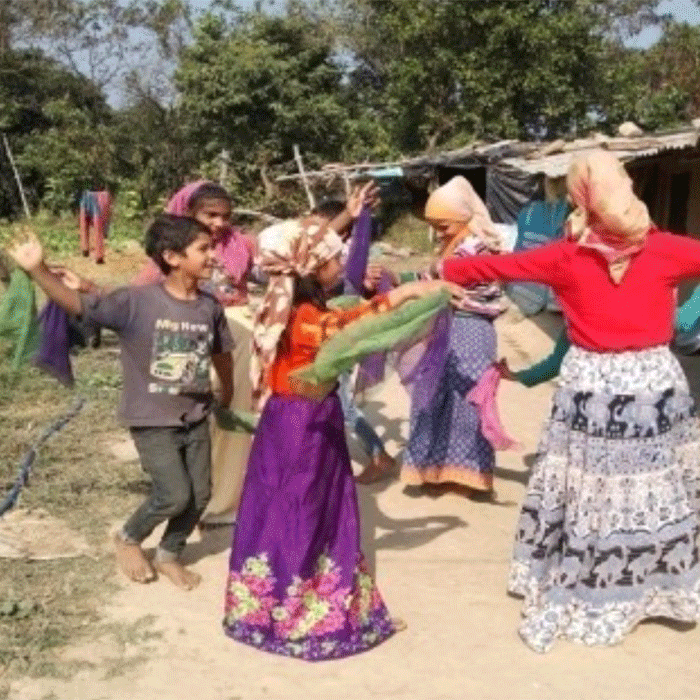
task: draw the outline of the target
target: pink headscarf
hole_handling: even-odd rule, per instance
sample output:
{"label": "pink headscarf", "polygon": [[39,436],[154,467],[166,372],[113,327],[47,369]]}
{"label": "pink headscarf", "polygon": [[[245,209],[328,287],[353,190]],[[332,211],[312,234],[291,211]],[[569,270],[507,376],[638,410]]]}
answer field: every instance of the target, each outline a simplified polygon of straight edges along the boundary
{"label": "pink headscarf", "polygon": [[[225,268],[232,281],[235,285],[240,285],[251,268],[254,251],[254,243],[246,237],[240,229],[236,227],[229,226],[225,231],[218,233],[215,242],[215,253]],[[166,212],[179,216],[188,216],[191,199],[203,185],[212,183],[206,180],[198,180],[183,187],[174,194],[166,206]]]}
{"label": "pink headscarf", "polygon": [[[222,233],[218,234],[215,243],[215,254],[225,269],[233,285],[239,289],[242,293],[246,293],[246,277],[252,265],[255,252],[255,243],[235,227],[229,227]],[[209,180],[198,180],[184,186],[171,197],[165,209],[166,213],[182,216],[188,215],[190,202],[198,190],[205,184],[210,184]],[[162,272],[154,261],[150,259],[130,284],[138,286],[152,283],[163,279]]]}
{"label": "pink headscarf", "polygon": [[652,225],[646,205],[634,194],[631,179],[618,159],[606,151],[598,150],[573,162],[567,175],[567,186],[570,198],[577,207],[566,222],[567,235],[581,245],[598,251],[607,261],[611,278],[616,284],[620,283],[629,265],[631,256],[643,248],[648,233]]}

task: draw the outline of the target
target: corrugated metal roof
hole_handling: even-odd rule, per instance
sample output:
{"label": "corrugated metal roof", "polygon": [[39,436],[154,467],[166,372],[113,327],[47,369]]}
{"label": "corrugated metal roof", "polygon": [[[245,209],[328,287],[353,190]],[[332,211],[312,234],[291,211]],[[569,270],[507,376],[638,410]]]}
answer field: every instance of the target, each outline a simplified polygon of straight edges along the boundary
{"label": "corrugated metal roof", "polygon": [[556,152],[546,153],[553,144],[546,144],[525,155],[512,158],[505,158],[502,162],[530,174],[544,174],[552,178],[565,176],[573,160],[591,150],[601,148],[609,150],[624,162],[629,162],[641,158],[652,156],[665,151],[699,147],[700,143],[700,133],[696,130],[685,131],[662,135],[644,135],[636,137],[603,137],[581,139],[564,143]]}

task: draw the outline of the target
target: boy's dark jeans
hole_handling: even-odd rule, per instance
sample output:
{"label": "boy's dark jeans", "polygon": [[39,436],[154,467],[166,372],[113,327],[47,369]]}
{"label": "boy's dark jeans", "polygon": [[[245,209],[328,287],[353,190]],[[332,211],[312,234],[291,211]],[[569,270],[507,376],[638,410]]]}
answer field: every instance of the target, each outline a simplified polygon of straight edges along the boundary
{"label": "boy's dark jeans", "polygon": [[142,543],[162,521],[169,520],[158,548],[159,559],[176,559],[184,549],[186,541],[196,526],[210,498],[211,446],[208,419],[196,423],[180,427],[163,427],[131,428],[131,434],[140,457],[142,467],[152,480],[151,494],[125,524],[122,533],[126,542]]}

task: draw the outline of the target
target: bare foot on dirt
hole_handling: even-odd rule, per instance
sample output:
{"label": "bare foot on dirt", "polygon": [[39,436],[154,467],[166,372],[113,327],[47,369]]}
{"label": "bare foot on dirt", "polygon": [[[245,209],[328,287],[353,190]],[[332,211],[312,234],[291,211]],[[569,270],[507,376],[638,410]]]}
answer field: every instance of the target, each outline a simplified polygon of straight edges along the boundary
{"label": "bare foot on dirt", "polygon": [[130,580],[140,583],[147,583],[153,581],[156,577],[155,571],[146,557],[143,551],[139,545],[125,542],[119,535],[115,535],[114,539],[117,563],[119,568]]}
{"label": "bare foot on dirt", "polygon": [[370,463],[356,478],[357,483],[366,485],[378,482],[389,478],[396,473],[397,465],[396,460],[388,455],[385,451],[370,459]]}
{"label": "bare foot on dirt", "polygon": [[401,632],[407,629],[407,623],[403,619],[396,617],[392,617],[391,621],[394,628],[395,632]]}
{"label": "bare foot on dirt", "polygon": [[188,591],[193,589],[198,586],[201,581],[201,576],[195,572],[191,571],[178,562],[174,561],[156,561],[155,565],[158,572],[170,579],[172,583],[178,587]]}

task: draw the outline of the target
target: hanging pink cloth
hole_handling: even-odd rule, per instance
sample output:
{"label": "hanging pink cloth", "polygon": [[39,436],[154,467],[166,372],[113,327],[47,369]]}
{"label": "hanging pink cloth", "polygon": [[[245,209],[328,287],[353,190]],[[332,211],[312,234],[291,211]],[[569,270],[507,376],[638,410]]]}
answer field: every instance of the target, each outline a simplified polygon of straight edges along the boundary
{"label": "hanging pink cloth", "polygon": [[478,382],[467,394],[466,400],[474,404],[479,410],[482,433],[495,450],[507,450],[520,445],[506,433],[500,420],[497,402],[497,391],[501,378],[501,374],[496,366],[492,366],[484,372]]}

